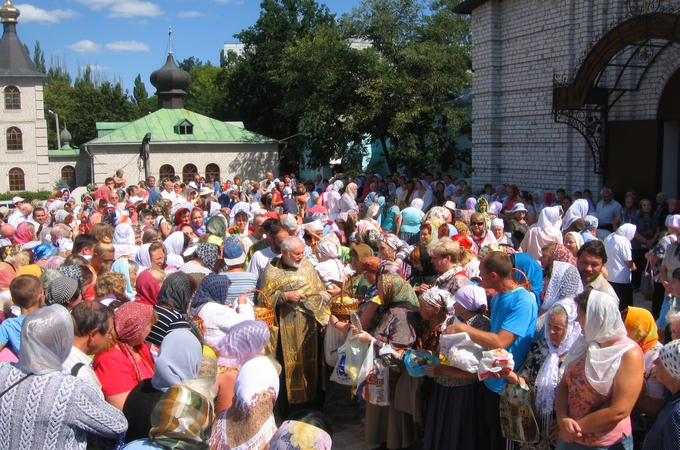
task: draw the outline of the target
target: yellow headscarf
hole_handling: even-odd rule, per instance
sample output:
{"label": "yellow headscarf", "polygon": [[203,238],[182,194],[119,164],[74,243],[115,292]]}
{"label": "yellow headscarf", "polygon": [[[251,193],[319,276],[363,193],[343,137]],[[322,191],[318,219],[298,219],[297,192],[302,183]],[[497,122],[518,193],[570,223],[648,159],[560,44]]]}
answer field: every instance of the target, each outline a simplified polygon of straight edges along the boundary
{"label": "yellow headscarf", "polygon": [[628,337],[637,343],[642,348],[643,352],[653,347],[658,341],[658,330],[654,319],[651,313],[643,308],[633,307],[628,307],[626,316],[624,322],[627,331]]}
{"label": "yellow headscarf", "polygon": [[19,269],[16,274],[17,276],[22,275],[33,275],[37,277],[40,277],[42,273],[42,269],[38,266],[34,264],[30,264],[25,266],[24,266]]}

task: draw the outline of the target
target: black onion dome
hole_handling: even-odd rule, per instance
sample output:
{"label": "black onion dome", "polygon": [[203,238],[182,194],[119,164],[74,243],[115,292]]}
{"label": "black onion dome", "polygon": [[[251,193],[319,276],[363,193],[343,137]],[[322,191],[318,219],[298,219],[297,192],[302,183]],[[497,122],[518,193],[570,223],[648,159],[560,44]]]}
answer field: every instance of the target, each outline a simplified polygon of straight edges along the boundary
{"label": "black onion dome", "polygon": [[157,89],[157,94],[166,93],[184,93],[190,84],[191,82],[191,75],[178,67],[171,53],[169,52],[165,65],[151,74],[150,79],[151,84]]}

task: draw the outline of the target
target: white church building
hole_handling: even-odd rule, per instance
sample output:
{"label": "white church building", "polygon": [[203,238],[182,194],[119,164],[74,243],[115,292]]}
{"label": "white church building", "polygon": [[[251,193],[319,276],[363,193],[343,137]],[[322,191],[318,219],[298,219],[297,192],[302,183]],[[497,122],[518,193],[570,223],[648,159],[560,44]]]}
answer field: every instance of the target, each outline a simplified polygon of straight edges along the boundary
{"label": "white church building", "polygon": [[0,178],[0,192],[51,190],[62,177],[73,187],[87,184],[91,178],[100,184],[119,169],[123,169],[129,184],[146,179],[147,174],[158,177],[180,175],[186,180],[193,178],[193,174],[209,175],[224,180],[240,175],[242,179],[262,179],[269,170],[277,170],[279,162],[279,141],[247,131],[240,122],[222,122],[184,109],[185,91],[191,81],[190,74],[178,68],[171,53],[166,64],[151,75],[151,82],[157,89],[159,110],[130,123],[96,123],[98,137],[76,149],[70,147],[71,134],[65,128],[60,132],[61,149],[52,150],[48,149],[43,86],[48,77],[37,70],[16,33],[17,19],[21,12],[7,0],[0,10],[0,19],[4,29],[0,44],[0,88],[3,98],[0,114],[0,127],[6,139],[0,139],[0,172],[8,175]]}

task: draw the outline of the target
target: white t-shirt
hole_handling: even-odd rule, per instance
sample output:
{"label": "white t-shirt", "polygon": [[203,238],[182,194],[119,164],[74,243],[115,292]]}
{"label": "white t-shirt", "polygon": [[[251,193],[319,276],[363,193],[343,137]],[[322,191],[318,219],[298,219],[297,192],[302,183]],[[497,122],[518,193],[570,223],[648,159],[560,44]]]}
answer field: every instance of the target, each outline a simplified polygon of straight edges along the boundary
{"label": "white t-shirt", "polygon": [[247,272],[253,273],[260,277],[261,277],[267,265],[271,259],[278,255],[273,252],[270,248],[265,248],[254,253],[248,265]]}
{"label": "white t-shirt", "polygon": [[631,282],[631,270],[626,263],[626,261],[633,261],[631,242],[622,236],[615,235],[604,241],[608,261],[605,265],[609,273],[607,281],[615,283],[627,284]]}

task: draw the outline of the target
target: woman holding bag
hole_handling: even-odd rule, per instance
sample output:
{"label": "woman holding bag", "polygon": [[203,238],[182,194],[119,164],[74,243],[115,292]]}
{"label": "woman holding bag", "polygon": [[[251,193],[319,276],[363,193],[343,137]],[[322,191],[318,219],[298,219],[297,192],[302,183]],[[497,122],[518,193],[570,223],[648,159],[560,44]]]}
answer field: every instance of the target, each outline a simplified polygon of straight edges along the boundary
{"label": "woman holding bag", "polygon": [[[377,310],[369,331],[359,335],[360,342],[374,345],[375,354],[388,343],[399,353],[412,346],[416,340],[417,321],[414,313],[419,309],[419,303],[415,293],[410,285],[398,275],[392,274],[384,274],[379,277],[377,282],[378,294],[382,303]],[[368,403],[366,407],[365,430],[365,443],[369,445],[385,445],[389,449],[396,449],[410,447],[416,436],[416,431],[413,425],[412,415],[405,412],[398,411],[394,405],[403,399],[397,398],[405,393],[395,389],[401,373],[389,368],[389,396],[390,406],[378,406]]]}

